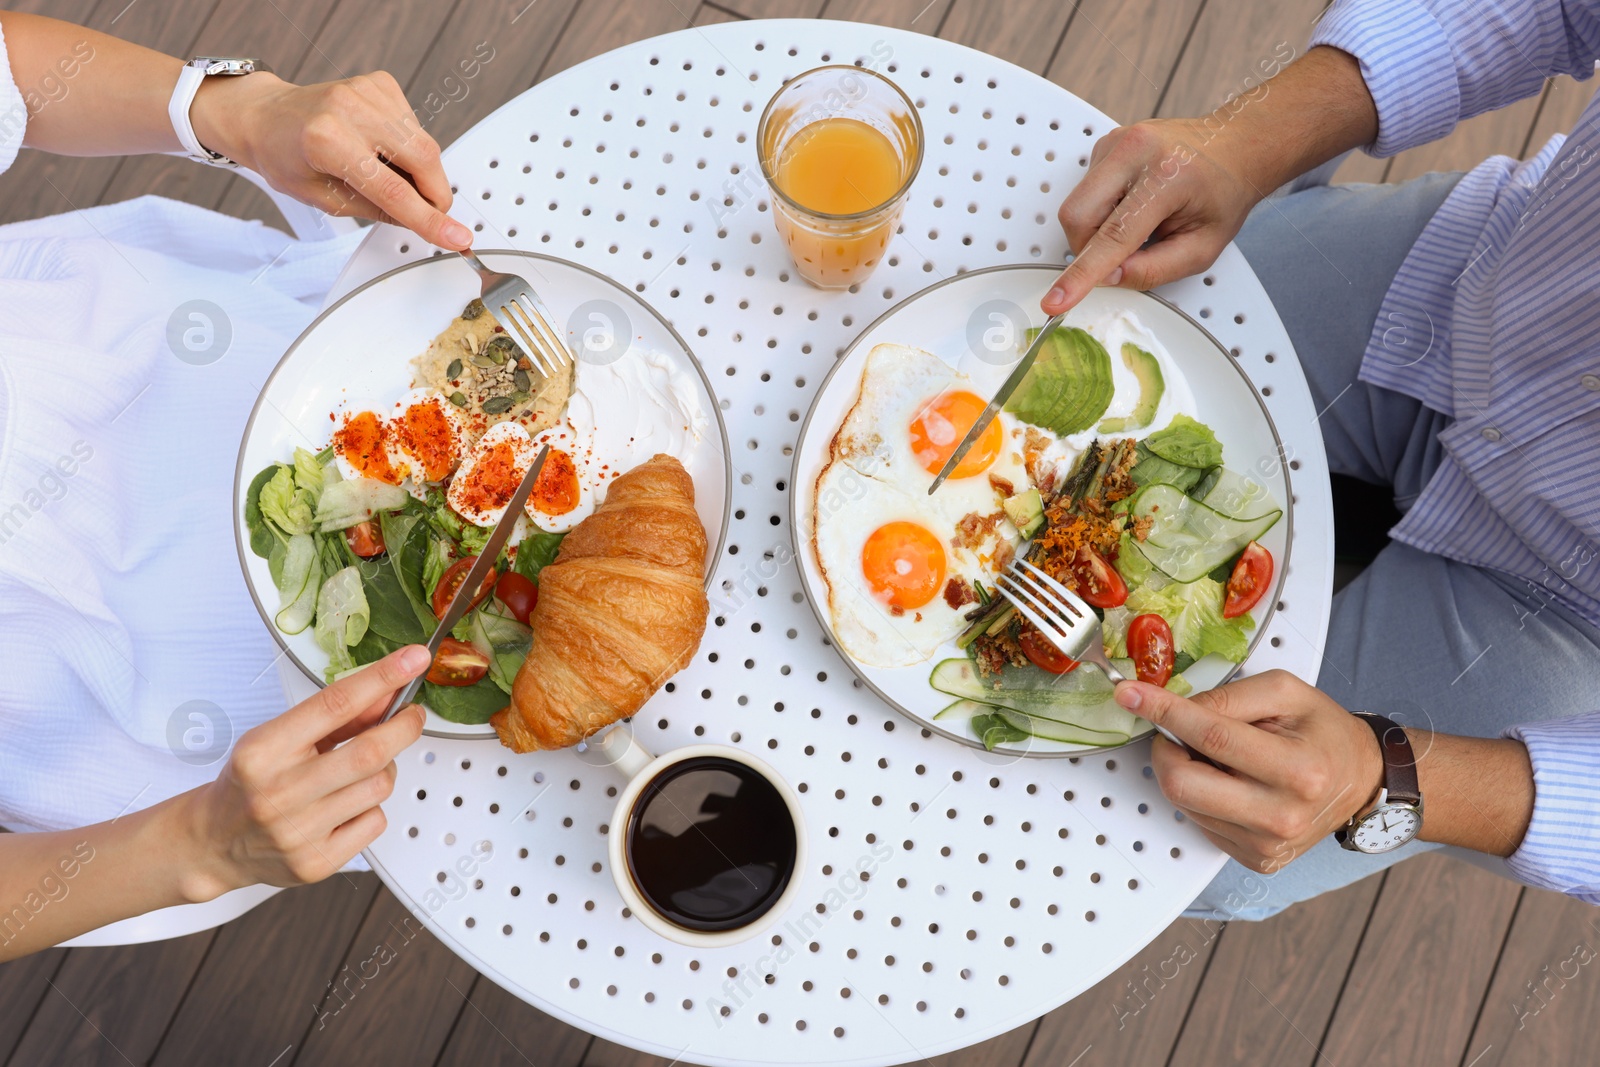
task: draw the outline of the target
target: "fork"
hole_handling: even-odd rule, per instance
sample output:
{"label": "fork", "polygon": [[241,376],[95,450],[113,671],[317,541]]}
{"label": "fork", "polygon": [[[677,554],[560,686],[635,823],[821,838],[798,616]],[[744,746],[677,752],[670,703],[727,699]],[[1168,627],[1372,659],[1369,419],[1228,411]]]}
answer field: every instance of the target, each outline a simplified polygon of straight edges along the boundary
{"label": "fork", "polygon": [[485,265],[470,249],[459,254],[481,277],[481,300],[495,320],[522,348],[547,378],[573,361],[573,354],[560,334],[551,324],[552,316],[527,281],[519,275],[496,272]]}
{"label": "fork", "polygon": [[[1094,663],[1112,683],[1127,680],[1127,676],[1112,665],[1104,650],[1103,623],[1081,597],[1038,567],[1018,557],[1006,571],[997,577],[996,586],[1017,609],[1054,647],[1074,661]],[[1193,749],[1161,725],[1151,724],[1167,739],[1185,750],[1191,757],[1218,767],[1215,762]]]}

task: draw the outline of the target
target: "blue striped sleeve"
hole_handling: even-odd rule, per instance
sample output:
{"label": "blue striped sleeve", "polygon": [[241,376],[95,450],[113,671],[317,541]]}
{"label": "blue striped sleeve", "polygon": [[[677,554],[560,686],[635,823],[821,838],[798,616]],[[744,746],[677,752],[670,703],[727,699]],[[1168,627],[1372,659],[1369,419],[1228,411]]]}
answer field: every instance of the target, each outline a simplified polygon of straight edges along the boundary
{"label": "blue striped sleeve", "polygon": [[1600,712],[1511,727],[1504,734],[1526,744],[1532,765],[1536,792],[1532,820],[1519,849],[1506,860],[1508,869],[1520,880],[1538,887],[1556,890],[1591,903],[1600,903]]}
{"label": "blue striped sleeve", "polygon": [[1446,136],[1461,118],[1457,72],[1450,39],[1437,19],[1418,0],[1339,0],[1324,14],[1312,36],[1311,46],[1332,46],[1358,59],[1363,78],[1378,110],[1380,135],[1365,151],[1381,158]]}

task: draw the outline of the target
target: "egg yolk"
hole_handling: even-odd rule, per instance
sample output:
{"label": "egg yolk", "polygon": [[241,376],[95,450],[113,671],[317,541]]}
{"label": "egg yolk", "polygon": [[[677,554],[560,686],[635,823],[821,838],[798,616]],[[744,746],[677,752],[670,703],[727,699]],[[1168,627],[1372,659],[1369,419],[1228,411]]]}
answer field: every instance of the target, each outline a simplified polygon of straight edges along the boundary
{"label": "egg yolk", "polygon": [[876,596],[893,608],[916,609],[931,601],[945,583],[946,556],[939,538],[925,527],[910,521],[895,521],[878,528],[869,535],[862,550],[862,569],[869,587]]}
{"label": "egg yolk", "polygon": [[429,399],[409,406],[396,421],[395,432],[401,447],[422,466],[425,481],[440,482],[453,471],[460,457],[455,430],[437,399]]}
{"label": "egg yolk", "polygon": [[350,466],[362,476],[397,485],[403,477],[392,465],[387,450],[388,426],[371,410],[348,416],[333,436],[333,446]]}
{"label": "egg yolk", "polygon": [[580,496],[579,481],[573,457],[565,451],[552,448],[530,494],[529,506],[544,515],[555,516],[566,514],[578,506]]}
{"label": "egg yolk", "polygon": [[[939,395],[925,405],[909,427],[913,456],[926,471],[937,474],[954,452],[986,406],[985,401],[969,391],[950,391]],[[1000,419],[992,419],[950,475],[957,479],[981,474],[994,463],[1003,446],[1003,432]]]}
{"label": "egg yolk", "polygon": [[502,440],[479,453],[463,483],[458,487],[453,484],[462,508],[483,515],[505,507],[515,494],[527,469],[526,462],[519,467],[517,450],[510,441]]}

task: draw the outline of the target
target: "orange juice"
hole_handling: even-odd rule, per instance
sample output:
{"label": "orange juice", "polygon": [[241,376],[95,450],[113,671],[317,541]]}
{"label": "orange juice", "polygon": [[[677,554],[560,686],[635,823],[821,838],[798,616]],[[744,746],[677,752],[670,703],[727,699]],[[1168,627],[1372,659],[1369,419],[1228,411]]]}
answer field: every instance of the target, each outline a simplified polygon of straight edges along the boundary
{"label": "orange juice", "polygon": [[774,176],[779,189],[798,205],[823,215],[849,215],[869,211],[889,201],[902,184],[902,167],[899,155],[887,136],[868,123],[856,119],[832,117],[805,126],[781,149]]}

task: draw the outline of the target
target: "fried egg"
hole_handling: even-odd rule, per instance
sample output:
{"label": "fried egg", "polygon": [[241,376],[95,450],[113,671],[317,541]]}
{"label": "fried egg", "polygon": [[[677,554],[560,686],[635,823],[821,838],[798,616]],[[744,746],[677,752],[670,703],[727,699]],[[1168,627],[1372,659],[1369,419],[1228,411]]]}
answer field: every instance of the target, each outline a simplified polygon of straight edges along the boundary
{"label": "fried egg", "polygon": [[549,445],[550,453],[525,506],[526,517],[539,529],[554,532],[566,532],[592,513],[610,478],[615,476],[610,465],[600,461],[596,455],[591,436],[585,440],[568,424],[564,423],[539,433],[532,440],[532,455],[536,456],[541,447]]}
{"label": "fried egg", "polygon": [[964,616],[974,605],[951,608],[943,597],[948,584],[954,577],[971,581],[985,577],[985,567],[973,553],[954,547],[946,520],[919,498],[859,472],[846,463],[832,462],[817,481],[812,543],[825,585],[832,628],[841,649],[863,664],[880,667],[908,666],[928,659],[966,626]]}
{"label": "fried egg", "polygon": [[516,421],[505,421],[490,427],[462,461],[449,485],[447,500],[451,508],[465,520],[480,527],[492,527],[504,514],[536,454],[536,450],[526,430]]}
{"label": "fried egg", "polygon": [[467,448],[469,438],[465,421],[455,406],[437,389],[419,388],[410,390],[396,404],[387,425],[390,461],[395,470],[422,486],[441,483],[455,470]]}

